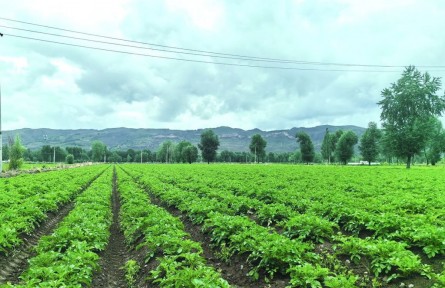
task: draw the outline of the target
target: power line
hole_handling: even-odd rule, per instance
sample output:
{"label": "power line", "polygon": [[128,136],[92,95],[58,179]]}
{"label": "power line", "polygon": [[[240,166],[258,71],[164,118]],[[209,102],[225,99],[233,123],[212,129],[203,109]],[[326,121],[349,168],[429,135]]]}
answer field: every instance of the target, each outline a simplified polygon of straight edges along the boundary
{"label": "power line", "polygon": [[68,43],[36,38],[4,33],[6,34],[3,35],[7,36],[24,39],[56,44],[75,47],[91,49],[97,50],[117,53],[131,55],[165,59],[181,61],[199,63],[230,66],[257,68],[273,69],[290,70],[311,71],[330,72],[371,72],[375,73],[377,72],[384,73],[386,72],[397,73],[401,71],[387,70],[368,70],[346,69],[330,69],[308,68],[293,67],[273,66],[254,65],[246,64],[242,64],[222,62],[214,62],[210,61],[181,58],[139,53],[97,47]]}
{"label": "power line", "polygon": [[[342,63],[309,61],[293,60],[276,58],[260,57],[226,53],[216,52],[194,49],[163,45],[152,43],[125,39],[90,33],[44,25],[23,21],[0,17],[1,20],[35,26],[67,32],[113,40],[121,41],[131,43],[140,44],[158,47],[176,50],[180,51],[172,51],[163,49],[159,49],[138,47],[137,48],[154,50],[172,53],[185,54],[199,56],[208,56],[218,58],[232,59],[253,61],[272,62],[291,64],[314,65],[340,66],[345,67],[360,67],[383,68],[402,68],[407,65],[388,65],[366,64]],[[56,36],[89,41],[106,43],[108,44],[125,46],[127,45],[78,38],[70,36],[66,36],[37,31],[29,30],[29,32],[46,34]],[[445,68],[445,66],[435,65],[416,65],[416,67],[423,68]],[[26,29],[8,27],[8,28],[26,31]],[[383,71],[375,71],[379,73]],[[189,51],[187,52],[180,52],[182,51]],[[128,47],[132,47],[129,44]],[[257,65],[251,65],[254,67]]]}
{"label": "power line", "polygon": [[189,52],[173,51],[162,49],[146,47],[125,44],[96,40],[84,38],[70,36],[45,32],[26,29],[1,25],[0,27],[11,29],[28,32],[41,34],[46,35],[72,39],[75,40],[79,40],[93,42],[103,44],[119,46],[133,48],[149,50],[156,51],[186,55],[201,56],[219,58],[227,59],[244,60],[263,62],[270,62],[287,63],[306,64],[310,64],[308,63],[294,62],[274,60],[267,60],[251,59],[239,57],[225,56],[215,56],[207,54]]}
{"label": "power line", "polygon": [[290,60],[271,58],[258,57],[252,56],[248,56],[236,54],[224,53],[193,49],[170,46],[146,42],[130,40],[126,39],[113,37],[102,35],[83,32],[67,29],[27,22],[0,17],[1,20],[15,22],[30,25],[46,28],[58,30],[73,33],[90,36],[98,37],[113,40],[115,40],[132,43],[141,44],[158,47],[161,47],[170,49],[187,51],[203,53],[207,56],[217,55],[230,56],[235,57],[242,58],[246,60],[254,60],[252,59],[261,60],[267,60],[279,62],[309,63],[307,64],[318,63],[316,62],[302,61],[294,60]]}

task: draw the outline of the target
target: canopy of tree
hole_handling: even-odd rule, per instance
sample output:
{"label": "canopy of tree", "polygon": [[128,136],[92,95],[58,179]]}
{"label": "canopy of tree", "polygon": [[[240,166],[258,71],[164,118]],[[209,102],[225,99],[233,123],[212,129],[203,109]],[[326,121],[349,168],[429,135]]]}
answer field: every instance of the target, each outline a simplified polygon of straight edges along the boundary
{"label": "canopy of tree", "polygon": [[220,144],[219,141],[218,136],[214,134],[213,130],[209,129],[204,131],[201,135],[201,140],[198,146],[201,151],[202,155],[202,158],[209,163],[215,161],[217,153],[216,152]]}
{"label": "canopy of tree", "polygon": [[314,150],[314,146],[310,137],[307,133],[306,133],[302,131],[296,134],[297,141],[300,145],[301,158],[304,163],[306,163],[313,162],[315,154]]}
{"label": "canopy of tree", "polygon": [[420,153],[425,146],[428,140],[428,132],[431,127],[431,123],[430,118],[441,115],[445,108],[445,98],[436,94],[441,86],[440,78],[432,77],[427,73],[422,74],[413,66],[409,66],[404,71],[401,78],[395,83],[392,83],[389,88],[385,88],[382,92],[383,99],[378,104],[382,107],[381,116],[382,124],[386,134],[386,142],[390,149],[396,156],[405,158],[407,168],[410,168],[411,161],[414,155]]}
{"label": "canopy of tree", "polygon": [[261,135],[260,134],[257,134],[253,135],[249,146],[250,152],[254,154],[255,156],[256,162],[259,163],[260,159],[263,161],[266,154],[265,149],[265,148],[267,145],[267,141],[263,139]]}

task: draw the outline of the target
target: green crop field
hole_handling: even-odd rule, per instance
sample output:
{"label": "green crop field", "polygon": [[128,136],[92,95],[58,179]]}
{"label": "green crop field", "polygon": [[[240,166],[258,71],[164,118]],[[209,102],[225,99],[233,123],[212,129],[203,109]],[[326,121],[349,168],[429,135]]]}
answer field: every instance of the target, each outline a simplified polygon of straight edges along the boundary
{"label": "green crop field", "polygon": [[125,165],[101,165],[6,178],[0,178],[0,287],[347,287],[445,287],[444,259],[445,249],[445,187],[443,167],[414,167],[408,170],[401,167],[270,165],[194,165],[131,164]]}

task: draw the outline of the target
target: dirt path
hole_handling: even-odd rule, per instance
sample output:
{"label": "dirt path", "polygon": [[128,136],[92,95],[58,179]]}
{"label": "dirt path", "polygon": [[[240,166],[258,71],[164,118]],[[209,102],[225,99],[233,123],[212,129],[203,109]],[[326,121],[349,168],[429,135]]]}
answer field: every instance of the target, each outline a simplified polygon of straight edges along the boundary
{"label": "dirt path", "polygon": [[122,268],[127,260],[129,259],[126,246],[124,241],[125,239],[120,227],[119,221],[120,201],[117,189],[117,181],[116,172],[114,169],[113,181],[112,204],[113,222],[110,228],[110,238],[107,247],[103,252],[99,254],[101,258],[100,263],[101,270],[93,275],[92,287],[127,287],[124,275],[125,272]]}

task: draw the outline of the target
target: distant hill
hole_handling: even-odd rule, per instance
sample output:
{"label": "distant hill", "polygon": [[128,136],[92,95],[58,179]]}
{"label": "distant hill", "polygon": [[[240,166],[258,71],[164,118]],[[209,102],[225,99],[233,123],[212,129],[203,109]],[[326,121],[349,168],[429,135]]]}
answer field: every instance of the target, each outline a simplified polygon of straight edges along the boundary
{"label": "distant hill", "polygon": [[[113,128],[100,130],[88,129],[67,130],[49,129],[44,128],[40,129],[33,129],[25,128],[23,129],[13,130],[4,132],[4,143],[11,137],[19,134],[25,147],[34,150],[39,149],[44,145],[59,146],[63,147],[72,146],[79,146],[86,149],[91,148],[91,142],[95,140],[99,140],[103,142],[108,146],[110,150],[116,149],[125,150],[132,148],[137,150],[144,149],[157,150],[160,144],[168,139],[174,142],[178,142],[182,140],[186,140],[196,145],[200,140],[200,135],[204,129],[194,130],[147,129],[117,128]],[[331,133],[340,129],[345,130],[352,130],[360,136],[364,133],[365,128],[354,126],[337,126],[323,125],[309,128],[294,128],[286,130],[263,131],[258,129],[246,130],[222,126],[224,127],[211,128],[219,137],[220,141],[220,146],[219,151],[225,150],[236,151],[247,151],[252,135],[259,133],[267,142],[266,152],[284,152],[295,151],[298,147],[295,136],[298,131],[304,131],[310,135],[314,143],[315,149],[319,150],[327,127]]]}

